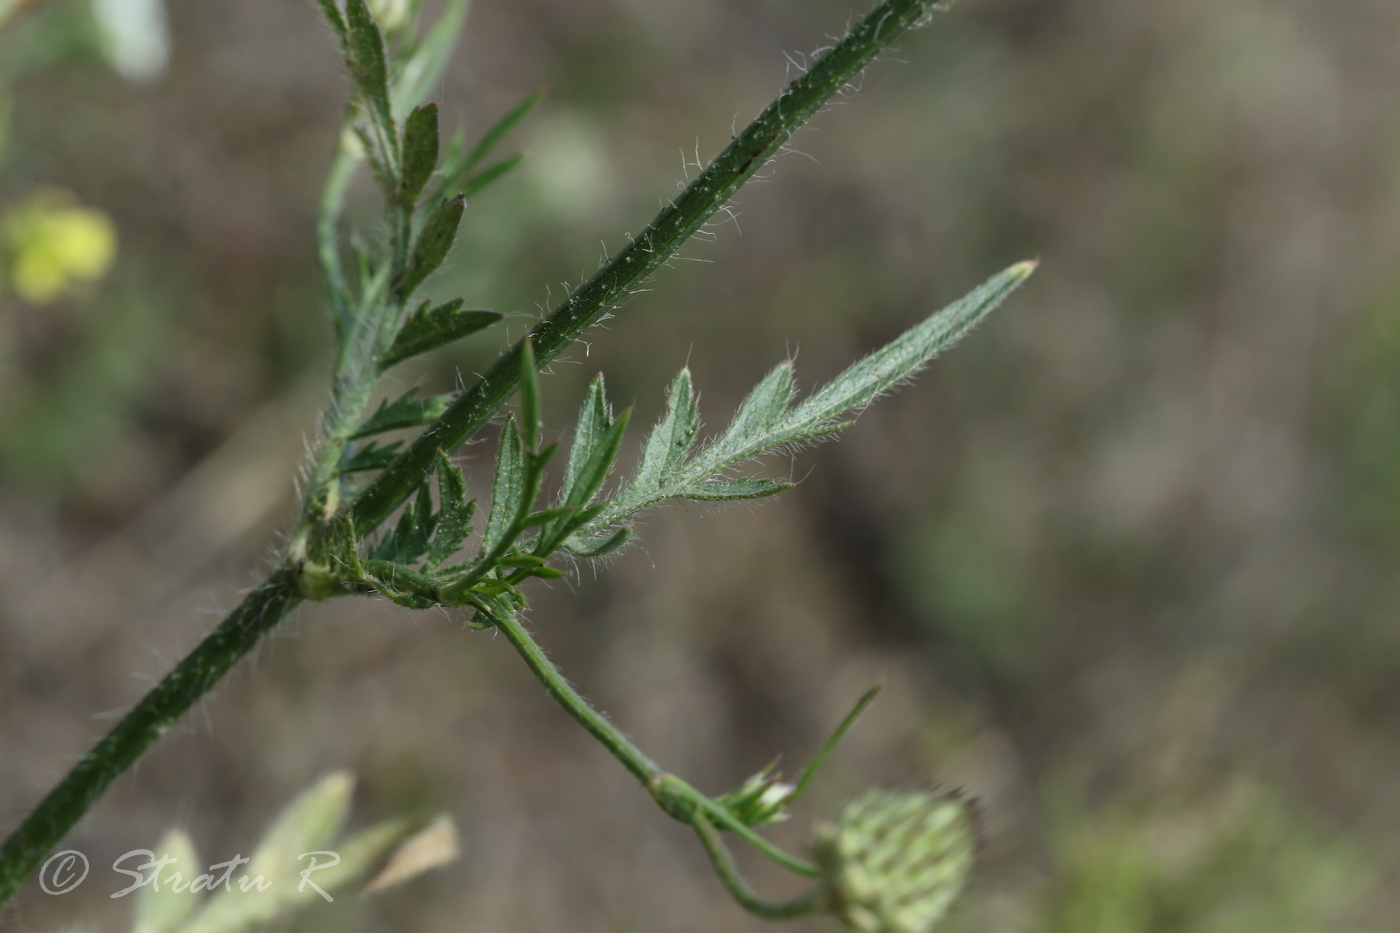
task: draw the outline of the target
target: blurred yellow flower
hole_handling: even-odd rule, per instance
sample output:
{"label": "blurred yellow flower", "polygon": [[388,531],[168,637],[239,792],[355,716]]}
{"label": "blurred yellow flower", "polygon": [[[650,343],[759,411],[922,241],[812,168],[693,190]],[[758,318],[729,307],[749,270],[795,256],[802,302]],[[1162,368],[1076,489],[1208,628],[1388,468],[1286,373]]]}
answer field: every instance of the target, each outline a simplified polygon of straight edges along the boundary
{"label": "blurred yellow flower", "polygon": [[8,276],[19,295],[31,304],[48,304],[103,276],[112,264],[116,248],[116,231],[111,219],[102,212],[81,206],[70,192],[49,188],[38,193],[3,219],[3,242],[9,262]]}

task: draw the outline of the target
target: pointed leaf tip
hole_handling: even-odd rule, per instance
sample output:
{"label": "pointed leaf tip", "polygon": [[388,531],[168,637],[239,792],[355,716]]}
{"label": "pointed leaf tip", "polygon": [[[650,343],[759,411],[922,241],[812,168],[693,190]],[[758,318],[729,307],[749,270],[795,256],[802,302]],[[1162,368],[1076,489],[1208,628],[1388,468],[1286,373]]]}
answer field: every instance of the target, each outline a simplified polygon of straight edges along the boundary
{"label": "pointed leaf tip", "polygon": [[[185,922],[200,901],[187,891],[177,891],[168,884],[164,886],[144,886],[137,891],[132,933],[175,933],[185,927]],[[154,849],[154,854],[165,867],[163,877],[168,878],[176,871],[188,878],[196,877],[202,870],[192,841],[184,830],[174,829],[166,834]]]}
{"label": "pointed leaf tip", "polygon": [[449,816],[442,814],[421,830],[403,841],[395,850],[384,867],[365,887],[363,893],[370,894],[379,892],[455,860],[459,854],[458,838],[455,825]]}
{"label": "pointed leaf tip", "polygon": [[355,782],[353,775],[347,771],[338,771],[328,775],[303,792],[280,813],[257,846],[248,863],[249,874],[262,874],[267,877],[284,877],[292,870],[300,853],[324,846],[338,831],[348,809]]}
{"label": "pointed leaf tip", "polygon": [[580,410],[573,436],[573,440],[558,498],[558,504],[579,508],[585,506],[595,490],[578,488],[579,479],[595,450],[614,422],[609,411],[603,374],[599,373],[591,382]]}

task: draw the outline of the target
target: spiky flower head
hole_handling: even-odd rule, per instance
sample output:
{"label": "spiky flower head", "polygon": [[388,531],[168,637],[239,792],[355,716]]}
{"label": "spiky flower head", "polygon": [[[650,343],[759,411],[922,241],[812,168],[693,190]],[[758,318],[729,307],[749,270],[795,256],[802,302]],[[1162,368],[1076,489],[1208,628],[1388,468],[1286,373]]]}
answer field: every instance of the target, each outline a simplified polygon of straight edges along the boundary
{"label": "spiky flower head", "polygon": [[977,816],[972,803],[954,792],[896,791],[876,789],[864,793],[846,805],[835,824],[823,827],[814,848],[814,857],[821,868],[834,914],[847,926],[862,933],[929,933],[944,917],[967,883],[973,866],[977,844]]}

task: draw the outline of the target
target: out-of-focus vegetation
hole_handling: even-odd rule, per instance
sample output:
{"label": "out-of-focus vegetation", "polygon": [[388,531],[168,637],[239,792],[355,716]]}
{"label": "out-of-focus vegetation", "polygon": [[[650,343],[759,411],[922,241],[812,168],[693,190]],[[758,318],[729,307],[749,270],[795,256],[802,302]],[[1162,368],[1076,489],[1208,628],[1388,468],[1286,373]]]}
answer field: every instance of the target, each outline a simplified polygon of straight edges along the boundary
{"label": "out-of-focus vegetation", "polygon": [[[823,116],[788,155],[738,204],[738,219],[666,273],[554,376],[557,425],[596,368],[644,424],[674,368],[686,359],[721,411],[791,346],[810,384],[1021,255],[1043,258],[1033,287],[909,390],[861,418],[862,439],[800,456],[798,490],[763,506],[653,518],[642,548],[537,598],[537,634],[578,684],[663,761],[720,789],[753,772],[776,747],[800,761],[874,675],[890,683],[817,792],[827,813],[863,783],[962,782],[983,799],[989,828],[982,874],[956,920],[959,931],[1376,931],[1396,928],[1399,708],[1392,692],[1400,661],[1400,279],[1394,4],[1246,0],[1183,5],[967,0],[903,43],[905,64],[877,64],[852,102]],[[112,220],[120,248],[108,276],[43,303],[6,284],[0,310],[0,813],[17,817],[104,727],[92,714],[126,706],[214,621],[207,610],[228,607],[291,510],[288,483],[321,398],[327,341],[310,225],[345,93],[332,42],[309,4],[173,5],[169,66],[142,85],[115,78],[85,4],[48,0],[0,30],[0,86],[9,105],[0,182],[0,217],[16,217],[53,187]],[[361,774],[360,826],[407,806],[449,809],[460,823],[463,861],[412,889],[305,921],[332,929],[511,929],[758,929],[727,903],[682,829],[658,823],[643,795],[541,695],[502,644],[384,606],[333,604],[308,609],[82,824],[73,842],[100,865],[185,821],[201,852],[229,858],[286,798],[333,765]],[[851,12],[847,3],[478,2],[444,95],[444,124],[478,129],[537,86],[552,90],[526,130],[527,166],[470,205],[449,290],[525,320],[593,265],[618,229],[638,230],[690,161],[715,152],[785,77],[784,52],[808,51]],[[97,884],[61,900],[33,893],[0,926],[123,925],[128,907]],[[443,384],[488,362],[490,348],[470,344],[405,377]],[[742,346],[729,339],[739,321],[767,336]]]}

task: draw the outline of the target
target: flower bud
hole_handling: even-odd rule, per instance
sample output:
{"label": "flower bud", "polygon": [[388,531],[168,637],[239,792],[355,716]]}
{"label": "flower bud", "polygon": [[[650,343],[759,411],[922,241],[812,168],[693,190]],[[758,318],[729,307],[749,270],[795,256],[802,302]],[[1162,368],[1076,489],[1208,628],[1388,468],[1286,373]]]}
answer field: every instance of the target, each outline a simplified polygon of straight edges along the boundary
{"label": "flower bud", "polygon": [[968,881],[975,858],[977,831],[976,812],[971,802],[951,792],[870,790],[847,805],[834,825],[822,827],[813,854],[823,873],[833,913],[850,928],[866,933],[928,933],[941,921]]}
{"label": "flower bud", "polygon": [[716,802],[723,806],[740,822],[746,826],[755,827],[786,820],[789,815],[787,807],[796,794],[796,787],[781,780],[773,765],[769,766],[748,778],[740,788],[716,798]]}

